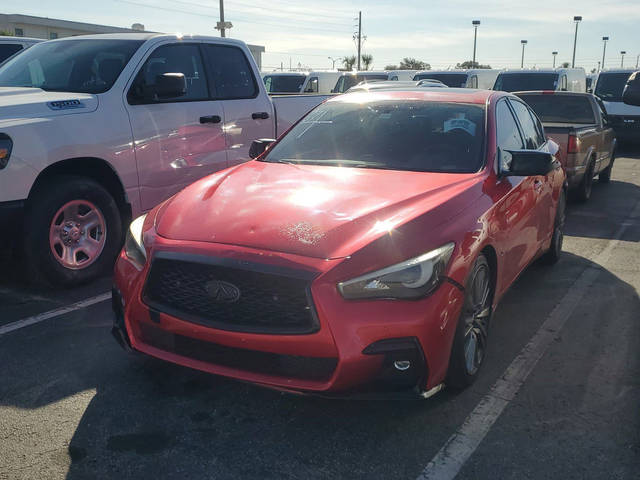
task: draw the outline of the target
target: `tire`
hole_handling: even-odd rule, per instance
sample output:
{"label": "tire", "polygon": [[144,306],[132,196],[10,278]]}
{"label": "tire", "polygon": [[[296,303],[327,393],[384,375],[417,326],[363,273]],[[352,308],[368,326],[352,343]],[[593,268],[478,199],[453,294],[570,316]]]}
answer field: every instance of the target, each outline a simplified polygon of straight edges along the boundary
{"label": "tire", "polygon": [[583,203],[589,200],[592,190],[594,174],[594,163],[592,158],[588,164],[584,175],[582,180],[577,188],[575,192],[575,196],[576,200]]}
{"label": "tire", "polygon": [[566,207],[566,197],[564,191],[562,191],[559,197],[554,224],[554,229],[549,250],[541,257],[541,262],[547,265],[555,265],[559,260],[561,255],[563,242]]}
{"label": "tire", "polygon": [[122,222],[120,212],[114,199],[106,189],[93,180],[83,177],[67,175],[61,175],[52,178],[29,199],[25,218],[24,253],[29,279],[36,283],[48,283],[54,286],[69,286],[85,283],[113,269],[116,256],[122,244]]}
{"label": "tire", "polygon": [[615,158],[615,157],[613,153],[611,159],[610,163],[605,169],[600,172],[598,177],[599,183],[609,183],[611,178],[612,170]]}
{"label": "tire", "polygon": [[455,389],[462,389],[468,387],[475,381],[486,354],[486,350],[489,326],[492,313],[493,289],[492,273],[486,257],[481,254],[476,260],[470,272],[466,283],[464,304],[458,322],[453,342],[447,376],[446,385]]}

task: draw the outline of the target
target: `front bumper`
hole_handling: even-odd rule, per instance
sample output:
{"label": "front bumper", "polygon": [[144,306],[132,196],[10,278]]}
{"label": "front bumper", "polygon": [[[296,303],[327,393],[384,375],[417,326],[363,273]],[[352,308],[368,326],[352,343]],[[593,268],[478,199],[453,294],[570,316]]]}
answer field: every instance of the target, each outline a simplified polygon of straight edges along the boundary
{"label": "front bumper", "polygon": [[[328,395],[351,393],[412,390],[418,392],[428,391],[443,382],[446,373],[453,336],[462,302],[462,292],[451,283],[445,282],[429,297],[416,301],[344,301],[333,282],[324,282],[322,273],[314,280],[311,290],[320,327],[314,333],[293,335],[256,333],[223,330],[203,325],[152,309],[142,300],[145,281],[149,267],[140,272],[122,253],[115,267],[114,309],[116,316],[114,334],[121,345],[167,361],[204,371],[287,391]],[[239,247],[195,245],[193,241],[189,248],[213,256],[253,259],[258,256],[264,259],[265,253]],[[302,268],[331,268],[327,261],[269,253],[269,261],[284,263]]]}

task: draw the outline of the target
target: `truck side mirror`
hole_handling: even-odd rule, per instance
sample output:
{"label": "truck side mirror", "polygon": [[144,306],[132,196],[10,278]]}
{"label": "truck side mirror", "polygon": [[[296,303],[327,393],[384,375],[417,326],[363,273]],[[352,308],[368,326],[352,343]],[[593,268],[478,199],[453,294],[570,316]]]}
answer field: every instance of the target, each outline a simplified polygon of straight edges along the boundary
{"label": "truck side mirror", "polygon": [[627,81],[626,85],[623,92],[623,102],[626,104],[636,106],[640,106],[640,72],[636,72],[631,74]]}
{"label": "truck side mirror", "polygon": [[164,74],[156,76],[154,85],[150,87],[152,94],[160,100],[178,97],[186,95],[187,89],[186,80],[183,73],[164,73]]}
{"label": "truck side mirror", "polygon": [[250,158],[254,159],[258,157],[264,153],[270,145],[276,141],[275,139],[270,139],[264,138],[262,139],[258,139],[253,141],[250,147],[249,154]]}

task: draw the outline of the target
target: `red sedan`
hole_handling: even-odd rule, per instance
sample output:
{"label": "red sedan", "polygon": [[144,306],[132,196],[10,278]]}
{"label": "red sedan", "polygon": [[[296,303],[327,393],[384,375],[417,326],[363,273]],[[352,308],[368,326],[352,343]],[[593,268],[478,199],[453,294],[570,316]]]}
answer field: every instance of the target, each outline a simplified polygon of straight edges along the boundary
{"label": "red sedan", "polygon": [[114,334],[124,347],[182,365],[283,390],[327,394],[406,389],[428,397],[446,385],[461,388],[474,381],[485,357],[490,320],[497,302],[522,271],[539,256],[554,264],[561,252],[566,190],[565,176],[556,159],[557,145],[547,139],[535,113],[515,96],[501,92],[461,89],[408,90],[345,94],[318,106],[268,149],[269,141],[253,142],[256,159],[202,179],[133,222],[115,269],[113,300],[115,315]]}

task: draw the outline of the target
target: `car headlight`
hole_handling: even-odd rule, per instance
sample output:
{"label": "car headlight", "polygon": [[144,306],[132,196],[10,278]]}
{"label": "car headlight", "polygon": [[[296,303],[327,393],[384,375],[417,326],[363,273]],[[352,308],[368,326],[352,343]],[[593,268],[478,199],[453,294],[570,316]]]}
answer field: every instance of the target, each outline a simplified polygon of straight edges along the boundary
{"label": "car headlight", "polygon": [[12,150],[13,143],[10,137],[5,134],[0,133],[0,169],[4,169],[7,165],[9,161]]}
{"label": "car headlight", "polygon": [[146,214],[137,218],[130,224],[125,241],[124,249],[126,256],[139,266],[143,266],[145,264],[147,256],[142,236],[142,230]]}
{"label": "car headlight", "polygon": [[423,297],[435,290],[442,280],[444,272],[454,248],[454,243],[449,243],[443,246],[419,256],[374,272],[369,273],[338,284],[338,289],[344,298],[349,299],[383,298],[392,299],[413,299]]}

